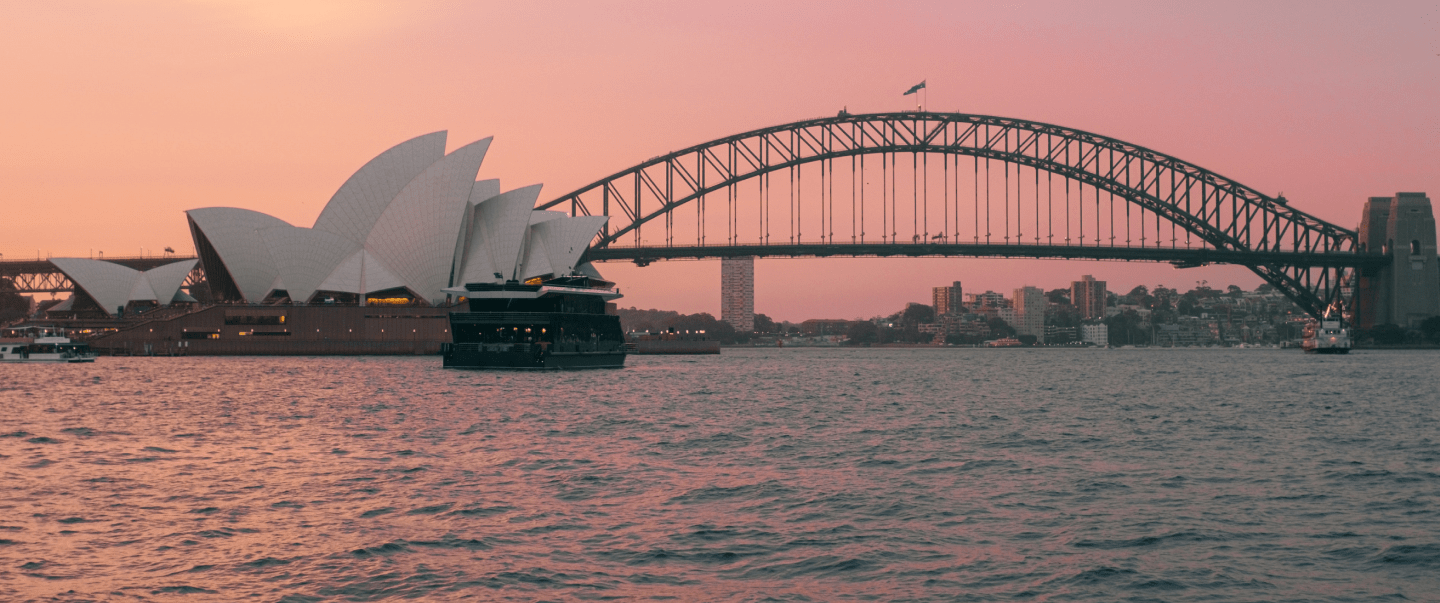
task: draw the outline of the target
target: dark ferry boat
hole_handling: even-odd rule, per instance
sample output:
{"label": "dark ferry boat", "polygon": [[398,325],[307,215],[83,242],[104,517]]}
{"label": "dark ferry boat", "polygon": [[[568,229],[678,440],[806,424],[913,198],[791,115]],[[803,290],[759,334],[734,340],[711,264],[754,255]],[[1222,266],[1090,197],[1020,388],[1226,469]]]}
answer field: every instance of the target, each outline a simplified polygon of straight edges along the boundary
{"label": "dark ferry boat", "polygon": [[607,312],[607,301],[621,297],[611,282],[585,276],[567,276],[547,280],[533,279],[524,283],[510,281],[504,284],[474,283],[445,291],[468,298],[469,311],[450,313],[452,343],[442,347],[443,366],[449,368],[506,369],[553,369],[622,368],[627,354],[619,316]]}

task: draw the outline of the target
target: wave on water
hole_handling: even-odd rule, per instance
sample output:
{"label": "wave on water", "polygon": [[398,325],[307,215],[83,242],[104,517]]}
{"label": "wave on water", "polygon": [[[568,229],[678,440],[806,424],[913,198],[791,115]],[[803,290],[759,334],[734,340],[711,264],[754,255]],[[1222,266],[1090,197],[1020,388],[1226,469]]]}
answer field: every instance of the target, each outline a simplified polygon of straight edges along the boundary
{"label": "wave on water", "polygon": [[19,366],[0,373],[0,561],[0,601],[154,600],[373,601],[396,599],[450,600],[963,601],[1317,601],[1426,600],[1440,593],[1440,544],[1435,493],[1440,490],[1439,405],[1416,402],[1415,392],[1440,391],[1432,354],[1416,351],[1322,359],[1282,350],[1213,350],[1182,354],[1080,354],[1049,350],[731,349],[703,359],[637,355],[623,371],[540,373],[443,371],[436,358],[103,358],[96,363],[55,367]]}

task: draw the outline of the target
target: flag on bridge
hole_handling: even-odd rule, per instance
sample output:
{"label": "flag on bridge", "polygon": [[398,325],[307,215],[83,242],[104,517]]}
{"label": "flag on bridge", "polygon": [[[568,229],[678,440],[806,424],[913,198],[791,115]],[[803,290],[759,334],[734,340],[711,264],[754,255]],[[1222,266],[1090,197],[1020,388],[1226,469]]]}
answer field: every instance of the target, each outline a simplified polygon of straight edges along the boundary
{"label": "flag on bridge", "polygon": [[901,95],[910,95],[915,93],[920,90],[926,88],[926,82],[922,80],[922,82],[913,86]]}

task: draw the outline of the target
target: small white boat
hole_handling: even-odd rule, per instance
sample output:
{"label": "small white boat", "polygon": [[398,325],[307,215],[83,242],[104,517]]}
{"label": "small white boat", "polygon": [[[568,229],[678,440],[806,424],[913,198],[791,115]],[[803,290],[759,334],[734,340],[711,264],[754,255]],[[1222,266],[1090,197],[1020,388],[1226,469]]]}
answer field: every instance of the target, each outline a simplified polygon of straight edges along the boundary
{"label": "small white boat", "polygon": [[24,327],[15,329],[7,329],[5,335],[0,338],[0,363],[30,363],[34,362],[67,363],[94,362],[96,356],[88,344],[75,342],[64,336],[63,330],[53,327]]}

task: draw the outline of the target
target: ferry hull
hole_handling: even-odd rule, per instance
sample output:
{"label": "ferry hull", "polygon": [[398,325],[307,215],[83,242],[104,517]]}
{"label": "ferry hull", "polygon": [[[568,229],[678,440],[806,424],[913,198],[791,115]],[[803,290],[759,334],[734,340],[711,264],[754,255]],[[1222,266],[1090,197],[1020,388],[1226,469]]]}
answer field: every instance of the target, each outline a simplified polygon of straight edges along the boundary
{"label": "ferry hull", "polygon": [[462,369],[541,370],[558,370],[623,368],[626,354],[622,352],[532,352],[528,350],[504,351],[471,350],[469,345],[446,346],[442,355],[444,367]]}
{"label": "ferry hull", "polygon": [[94,356],[74,358],[36,358],[34,357],[21,359],[17,358],[0,358],[0,363],[92,363],[96,361]]}

